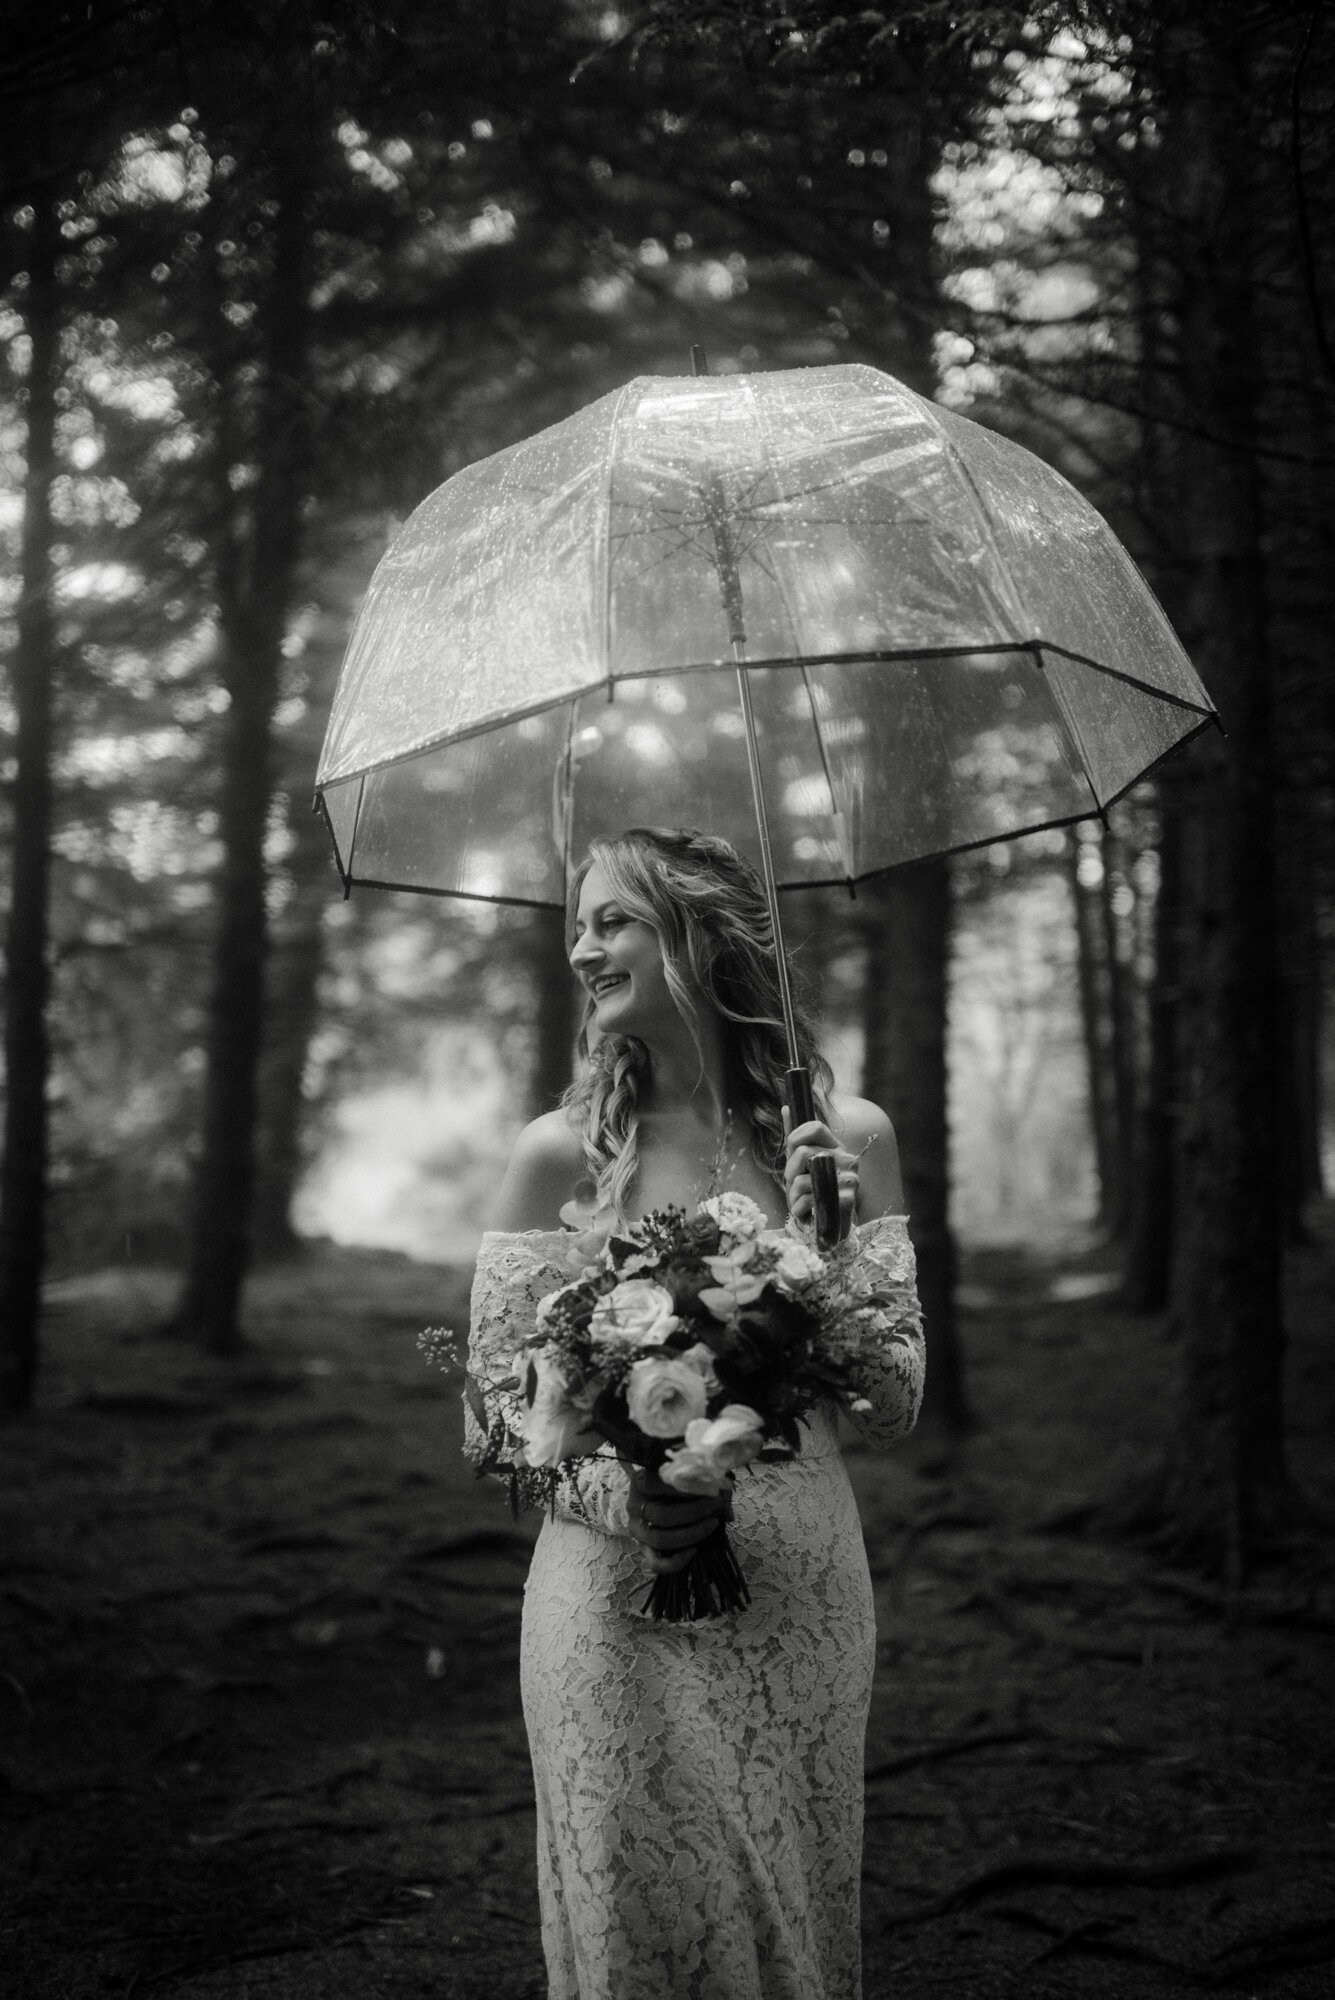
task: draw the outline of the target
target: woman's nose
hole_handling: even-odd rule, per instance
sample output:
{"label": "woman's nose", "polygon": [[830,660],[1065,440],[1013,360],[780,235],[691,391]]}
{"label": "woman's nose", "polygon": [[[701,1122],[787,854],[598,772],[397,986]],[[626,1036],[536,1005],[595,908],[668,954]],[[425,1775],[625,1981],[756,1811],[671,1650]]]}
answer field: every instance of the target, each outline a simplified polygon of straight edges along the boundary
{"label": "woman's nose", "polygon": [[574,943],[570,953],[570,965],[578,971],[583,965],[592,961],[601,955],[601,946],[597,945],[586,933]]}

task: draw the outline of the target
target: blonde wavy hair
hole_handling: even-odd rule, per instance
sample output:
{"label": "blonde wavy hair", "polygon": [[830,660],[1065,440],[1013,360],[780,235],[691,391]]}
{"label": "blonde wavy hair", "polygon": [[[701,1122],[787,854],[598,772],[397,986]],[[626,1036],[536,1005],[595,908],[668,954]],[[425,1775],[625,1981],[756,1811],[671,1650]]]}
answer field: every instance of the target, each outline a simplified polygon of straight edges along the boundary
{"label": "blonde wavy hair", "polygon": [[[573,948],[576,916],[583,879],[597,862],[619,907],[652,927],[659,940],[666,984],[704,1059],[699,1025],[701,1004],[714,1010],[722,1024],[729,1109],[744,1115],[753,1135],[752,1155],[763,1170],[782,1185],[784,1081],[789,1059],[768,905],[761,876],[725,839],[693,831],[634,827],[617,836],[594,840],[570,884],[566,922],[567,953]],[[622,1222],[638,1170],[638,1098],[649,1071],[649,1049],[634,1036],[604,1035],[590,1047],[589,1028],[595,1008],[587,1002],[579,1038],[580,1073],[562,1098],[567,1114],[581,1135],[586,1169],[601,1206],[610,1206]],[[816,1047],[814,1027],[807,1008],[793,995],[799,1054],[811,1070],[818,1117],[828,1118],[832,1072]]]}

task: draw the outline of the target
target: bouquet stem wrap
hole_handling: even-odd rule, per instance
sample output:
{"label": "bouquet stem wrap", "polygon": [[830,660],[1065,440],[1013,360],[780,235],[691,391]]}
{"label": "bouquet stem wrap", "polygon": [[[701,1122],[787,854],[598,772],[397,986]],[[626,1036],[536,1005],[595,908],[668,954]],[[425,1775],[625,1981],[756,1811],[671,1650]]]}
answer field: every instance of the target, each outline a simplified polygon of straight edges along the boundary
{"label": "bouquet stem wrap", "polygon": [[721,1521],[712,1533],[693,1550],[690,1562],[681,1570],[655,1575],[642,1601],[641,1610],[656,1621],[693,1622],[739,1611],[750,1602],[750,1592],[729,1537],[726,1521]]}

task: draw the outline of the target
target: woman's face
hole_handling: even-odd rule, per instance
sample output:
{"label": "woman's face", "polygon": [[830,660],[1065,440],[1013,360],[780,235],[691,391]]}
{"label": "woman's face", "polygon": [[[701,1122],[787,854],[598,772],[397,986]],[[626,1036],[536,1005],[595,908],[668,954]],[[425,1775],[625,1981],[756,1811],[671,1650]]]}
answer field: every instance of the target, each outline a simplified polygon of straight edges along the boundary
{"label": "woman's face", "polygon": [[665,977],[659,936],[650,924],[631,915],[614,897],[600,864],[594,861],[582,882],[569,963],[594,1003],[593,1025],[602,1033],[634,1035],[644,1040],[653,1040],[655,1028],[680,1027],[680,1017]]}

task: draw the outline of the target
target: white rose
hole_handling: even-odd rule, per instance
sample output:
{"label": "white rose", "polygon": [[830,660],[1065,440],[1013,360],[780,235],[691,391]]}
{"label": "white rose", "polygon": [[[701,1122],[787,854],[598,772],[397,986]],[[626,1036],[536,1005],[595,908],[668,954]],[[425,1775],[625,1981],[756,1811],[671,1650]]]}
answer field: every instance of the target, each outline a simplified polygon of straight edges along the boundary
{"label": "white rose", "polygon": [[760,1295],[768,1281],[768,1271],[753,1272],[748,1269],[754,1246],[747,1242],[729,1253],[705,1257],[704,1262],[716,1280],[715,1286],[703,1288],[699,1295],[701,1303],[714,1317],[725,1320],[734,1316],[742,1307],[755,1301]]}
{"label": "white rose", "polygon": [[619,1283],[599,1300],[590,1322],[590,1335],[596,1340],[611,1341],[630,1346],[660,1345],[680,1323],[674,1313],[672,1295],[662,1287],[646,1279],[635,1278]]}
{"label": "white rose", "polygon": [[785,1237],[775,1245],[777,1257],[773,1275],[782,1288],[791,1292],[804,1290],[825,1274],[825,1263],[820,1254],[807,1245],[792,1238]]}
{"label": "white rose", "polygon": [[725,1490],[731,1473],[754,1458],[763,1446],[763,1421],[757,1412],[745,1405],[729,1404],[713,1420],[694,1420],[686,1425],[684,1446],[668,1455],[660,1473],[664,1482],[685,1493],[709,1495]]}
{"label": "white rose", "polygon": [[703,1377],[697,1368],[677,1358],[646,1358],[633,1363],[627,1379],[627,1407],[631,1419],[648,1437],[673,1438],[682,1436],[690,1422],[703,1417],[707,1408],[708,1394]]}
{"label": "white rose", "polygon": [[[573,1454],[588,1424],[587,1409],[582,1409],[572,1396],[569,1385],[555,1362],[541,1351],[516,1357],[524,1400],[521,1417],[525,1461],[533,1467],[554,1466]],[[526,1399],[530,1367],[535,1377],[532,1401]]]}
{"label": "white rose", "polygon": [[763,1210],[751,1197],[735,1192],[725,1192],[719,1195],[707,1198],[699,1204],[700,1212],[709,1215],[718,1225],[721,1233],[740,1241],[756,1239],[767,1226],[767,1219]]}

